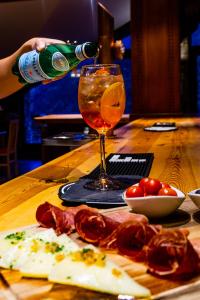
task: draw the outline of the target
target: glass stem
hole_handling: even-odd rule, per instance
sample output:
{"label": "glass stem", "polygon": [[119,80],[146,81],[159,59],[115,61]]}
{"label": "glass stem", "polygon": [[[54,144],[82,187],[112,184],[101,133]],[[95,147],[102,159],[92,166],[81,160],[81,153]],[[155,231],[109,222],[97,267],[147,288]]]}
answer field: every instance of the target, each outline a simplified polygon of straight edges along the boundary
{"label": "glass stem", "polygon": [[105,154],[105,135],[103,134],[99,134],[100,142],[100,161],[101,159],[100,166],[100,179],[102,178],[106,178],[107,176],[106,169]]}

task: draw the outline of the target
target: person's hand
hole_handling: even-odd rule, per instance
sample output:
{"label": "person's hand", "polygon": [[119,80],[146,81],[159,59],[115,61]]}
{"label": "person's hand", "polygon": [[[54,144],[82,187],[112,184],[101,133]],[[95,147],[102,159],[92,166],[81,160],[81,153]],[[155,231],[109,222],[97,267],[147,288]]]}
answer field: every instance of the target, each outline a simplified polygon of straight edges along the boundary
{"label": "person's hand", "polygon": [[23,54],[23,52],[25,52],[33,50],[41,51],[47,47],[48,45],[53,44],[65,44],[65,42],[61,40],[47,38],[37,37],[35,38],[33,38],[24,43],[21,48]]}

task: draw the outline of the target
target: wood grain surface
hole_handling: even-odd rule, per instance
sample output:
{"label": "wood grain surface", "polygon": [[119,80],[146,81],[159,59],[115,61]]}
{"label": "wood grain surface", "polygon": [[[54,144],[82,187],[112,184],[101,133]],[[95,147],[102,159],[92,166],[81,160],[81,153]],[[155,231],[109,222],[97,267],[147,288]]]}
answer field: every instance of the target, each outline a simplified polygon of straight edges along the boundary
{"label": "wood grain surface", "polygon": [[[149,152],[154,153],[154,161],[151,169],[150,176],[165,181],[184,192],[187,196],[180,209],[191,214],[191,220],[183,226],[190,228],[190,239],[200,238],[200,225],[193,220],[193,213],[199,210],[191,201],[186,193],[200,186],[200,119],[196,118],[163,118],[161,119],[140,119],[132,122],[115,131],[116,139],[108,139],[106,143],[106,155],[113,153],[142,153]],[[32,171],[14,179],[0,186],[0,231],[30,225],[35,223],[35,212],[38,205],[47,201],[62,208],[62,202],[57,195],[58,189],[63,183],[58,183],[66,179],[68,182],[76,180],[83,175],[87,174],[99,164],[99,142],[95,140],[52,161]],[[19,273],[6,270],[2,270],[0,284],[0,299],[44,299],[48,300],[59,299],[75,299],[79,300],[92,299],[117,299],[116,297],[63,285],[51,284],[45,280],[21,278]],[[197,292],[200,288],[200,278],[194,278],[193,280],[185,282],[177,282],[155,278],[146,273],[146,268],[141,264],[135,263],[124,257],[114,254],[108,254],[136,280],[150,289],[153,295],[153,299],[160,299],[200,300]],[[144,127],[151,125],[157,121],[175,122],[178,127],[178,131],[164,132],[150,132],[144,131]],[[127,207],[119,209],[129,209]]]}

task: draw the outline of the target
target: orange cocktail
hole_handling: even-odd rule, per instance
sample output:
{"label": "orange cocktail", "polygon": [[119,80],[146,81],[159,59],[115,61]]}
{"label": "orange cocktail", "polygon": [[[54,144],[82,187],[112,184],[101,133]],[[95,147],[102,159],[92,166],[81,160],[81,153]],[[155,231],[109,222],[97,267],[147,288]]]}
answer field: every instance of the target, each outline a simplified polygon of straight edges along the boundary
{"label": "orange cocktail", "polygon": [[119,65],[113,64],[102,64],[98,65],[90,65],[82,67],[79,83],[78,96],[79,108],[85,122],[99,133],[100,141],[100,155],[101,153],[100,175],[98,179],[85,185],[86,188],[99,190],[103,191],[113,189],[121,189],[121,183],[108,176],[106,171],[105,156],[105,134],[111,129],[120,121],[125,108],[125,92],[123,78]]}
{"label": "orange cocktail", "polygon": [[125,95],[123,78],[121,74],[110,74],[108,69],[104,65],[102,68],[98,69],[93,73],[87,76],[80,77],[78,97],[79,101],[79,108],[84,120],[91,128],[95,129],[99,133],[105,134],[117,124],[121,118],[125,108]]}

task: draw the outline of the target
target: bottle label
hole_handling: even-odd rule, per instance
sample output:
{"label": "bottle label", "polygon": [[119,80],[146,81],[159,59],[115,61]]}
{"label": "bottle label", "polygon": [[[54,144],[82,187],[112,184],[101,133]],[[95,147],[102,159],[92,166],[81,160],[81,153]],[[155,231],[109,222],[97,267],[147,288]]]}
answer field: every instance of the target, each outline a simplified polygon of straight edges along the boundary
{"label": "bottle label", "polygon": [[60,52],[55,52],[52,56],[52,65],[54,68],[55,69],[59,71],[67,72],[70,68],[68,61],[64,55]]}
{"label": "bottle label", "polygon": [[39,81],[47,80],[52,78],[48,76],[48,75],[44,73],[40,65],[39,58],[39,53],[35,50],[32,51],[27,53],[25,53],[20,57],[19,62],[19,70],[22,76],[26,82],[31,83],[35,83]]}

